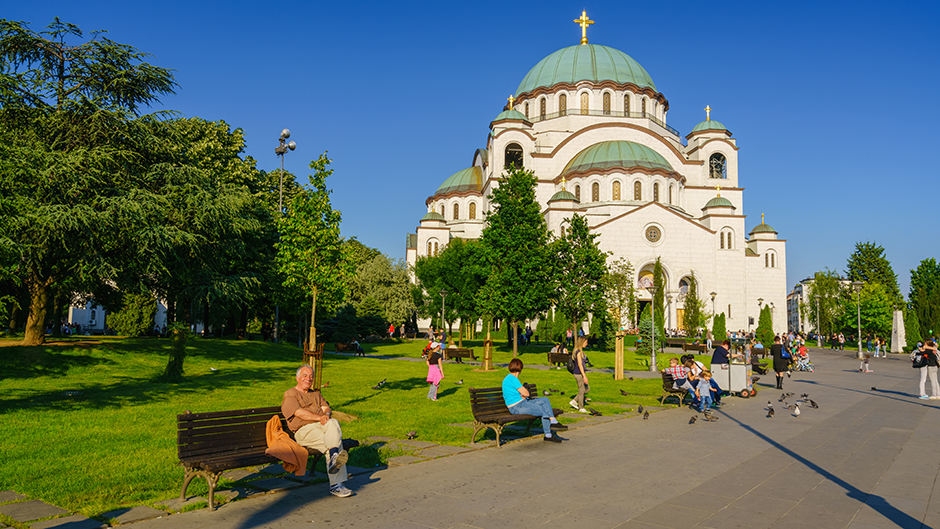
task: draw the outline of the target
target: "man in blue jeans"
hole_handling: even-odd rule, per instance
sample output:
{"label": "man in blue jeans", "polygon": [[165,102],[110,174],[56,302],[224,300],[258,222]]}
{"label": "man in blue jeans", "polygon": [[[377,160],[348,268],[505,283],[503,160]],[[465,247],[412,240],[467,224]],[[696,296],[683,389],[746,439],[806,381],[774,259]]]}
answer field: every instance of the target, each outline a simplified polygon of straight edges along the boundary
{"label": "man in blue jeans", "polygon": [[544,435],[544,441],[560,443],[561,439],[551,432],[567,430],[567,426],[560,423],[555,418],[548,398],[544,397],[536,398],[531,398],[528,391],[519,380],[519,376],[523,368],[523,362],[517,358],[513,358],[509,364],[509,374],[503,379],[502,388],[504,401],[511,414],[527,414],[541,417]]}

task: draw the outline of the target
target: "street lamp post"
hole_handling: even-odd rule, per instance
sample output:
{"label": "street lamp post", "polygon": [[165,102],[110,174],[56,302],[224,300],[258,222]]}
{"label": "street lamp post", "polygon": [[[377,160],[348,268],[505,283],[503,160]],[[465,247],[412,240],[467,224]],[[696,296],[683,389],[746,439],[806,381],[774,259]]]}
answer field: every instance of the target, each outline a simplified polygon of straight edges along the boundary
{"label": "street lamp post", "polygon": [[820,338],[821,334],[820,327],[820,303],[821,295],[815,295],[816,302],[817,306],[817,319],[816,317],[817,323],[816,327],[817,343],[817,347],[823,347],[823,345]]}
{"label": "street lamp post", "polygon": [[[280,157],[279,197],[278,211],[282,217],[284,213],[283,206],[283,185],[284,163],[284,155],[289,150],[294,151],[297,144],[293,141],[286,143],[284,141],[290,137],[290,130],[285,128],[282,131],[279,138],[279,145],[275,149],[276,155]],[[274,334],[275,343],[279,343],[279,302],[276,306]]]}
{"label": "street lamp post", "polygon": [[715,304],[715,299],[717,295],[717,292],[712,291],[710,294],[711,299],[713,306],[713,315],[714,315],[716,311]]}
{"label": "street lamp post", "polygon": [[864,284],[862,281],[853,281],[851,284],[856,292],[857,302],[857,335],[858,349],[857,356],[860,360],[862,358],[861,339],[860,312],[860,293],[861,289]]}
{"label": "street lamp post", "polygon": [[[446,290],[442,289],[439,293],[442,298],[442,312],[441,314],[442,318],[441,323],[442,333],[445,332],[445,315],[444,317],[445,311],[445,298],[450,293]],[[442,344],[442,348],[446,345]]]}
{"label": "street lamp post", "polygon": [[656,372],[657,370],[655,335],[655,296],[658,289],[654,283],[647,287],[647,289],[651,295],[651,353],[650,372]]}

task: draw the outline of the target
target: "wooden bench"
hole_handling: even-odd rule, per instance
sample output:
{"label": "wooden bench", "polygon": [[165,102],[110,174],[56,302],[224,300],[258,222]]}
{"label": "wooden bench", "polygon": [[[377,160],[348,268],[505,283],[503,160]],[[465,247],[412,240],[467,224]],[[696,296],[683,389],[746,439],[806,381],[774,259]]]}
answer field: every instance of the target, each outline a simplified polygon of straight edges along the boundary
{"label": "wooden bench", "polygon": [[680,407],[685,396],[689,394],[687,390],[674,388],[674,379],[672,375],[668,373],[662,373],[663,389],[663,394],[661,400],[661,405],[663,405],[666,398],[670,396],[674,396],[678,397]]}
{"label": "wooden bench", "polygon": [[547,354],[548,364],[561,365],[559,364],[567,365],[568,360],[571,356],[569,354],[561,353],[554,353],[548,352]]}
{"label": "wooden bench", "polygon": [[692,351],[692,352],[707,353],[708,349],[706,344],[693,344],[685,343],[681,346],[683,347],[683,351],[687,352]]}
{"label": "wooden bench", "polygon": [[679,338],[665,338],[666,347],[683,347],[687,344],[686,340]]}
{"label": "wooden bench", "polygon": [[448,360],[455,359],[457,363],[463,363],[462,360],[464,358],[469,358],[473,360],[473,361],[477,361],[477,357],[474,356],[472,349],[444,348],[442,350],[444,354],[444,360]]}
{"label": "wooden bench", "polygon": [[[492,429],[496,436],[497,447],[501,447],[500,436],[505,425],[516,422],[526,422],[526,435],[528,435],[534,422],[541,421],[541,417],[525,414],[512,415],[505,404],[501,387],[476,389],[478,388],[469,388],[472,414],[474,418],[473,429],[471,437],[471,444],[475,444],[475,438],[478,432],[487,428]],[[535,384],[523,384],[529,392],[530,396],[534,398],[538,397],[538,392]],[[553,414],[556,418],[563,413],[562,409],[553,408]]]}
{"label": "wooden bench", "polygon": [[[204,477],[209,487],[208,504],[210,510],[215,510],[214,493],[219,479],[223,472],[233,469],[281,462],[277,458],[264,454],[267,447],[266,424],[275,414],[280,417],[283,430],[293,437],[279,406],[203,413],[192,413],[188,411],[177,416],[178,437],[177,441],[179,461],[185,472],[180,501],[184,500],[189,483],[196,477]],[[307,447],[315,469],[318,459],[324,454]],[[359,445],[358,441],[344,438],[343,446],[346,450]]]}

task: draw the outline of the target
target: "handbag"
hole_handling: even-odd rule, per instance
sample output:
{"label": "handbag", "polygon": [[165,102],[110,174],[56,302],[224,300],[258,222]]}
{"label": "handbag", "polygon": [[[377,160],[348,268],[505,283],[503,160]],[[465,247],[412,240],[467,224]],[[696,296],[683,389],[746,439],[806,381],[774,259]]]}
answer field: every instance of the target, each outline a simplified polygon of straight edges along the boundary
{"label": "handbag", "polygon": [[926,354],[915,354],[912,359],[912,368],[920,368],[927,367],[929,363],[928,359]]}

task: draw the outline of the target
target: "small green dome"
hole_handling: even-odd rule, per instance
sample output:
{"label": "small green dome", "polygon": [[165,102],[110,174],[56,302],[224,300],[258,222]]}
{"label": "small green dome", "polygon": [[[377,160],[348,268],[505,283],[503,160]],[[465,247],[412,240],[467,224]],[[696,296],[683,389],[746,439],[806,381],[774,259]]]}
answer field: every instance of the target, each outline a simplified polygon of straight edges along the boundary
{"label": "small green dome", "polygon": [[597,82],[608,80],[621,84],[632,83],[642,88],[648,87],[656,91],[656,86],[646,70],[627,54],[613,48],[597,45],[586,44],[567,47],[557,51],[544,58],[531,69],[521,82],[516,92],[516,97],[523,93],[530,92],[540,87],[550,87],[563,82],[573,84],[584,80]]}
{"label": "small green dome", "polygon": [[727,199],[719,196],[714,198],[707,202],[703,209],[715,207],[728,207],[736,209],[734,205]]}
{"label": "small green dome", "polygon": [[482,191],[483,174],[482,169],[478,166],[476,166],[459,171],[448,178],[441,185],[433,195],[443,194],[452,192],[473,191]]}
{"label": "small green dome", "polygon": [[501,112],[493,121],[494,122],[504,120],[514,120],[527,121],[524,115],[520,112],[514,109]]}
{"label": "small green dome", "polygon": [[725,131],[730,132],[723,124],[717,121],[713,120],[707,120],[701,122],[694,127],[691,132],[693,133],[698,132],[715,130],[713,131]]}
{"label": "small green dome", "polygon": [[422,217],[421,221],[428,220],[446,221],[445,217],[439,213],[434,211],[430,211]]}
{"label": "small green dome", "polygon": [[575,195],[568,191],[563,189],[563,190],[556,192],[548,201],[548,203],[559,201],[569,201],[580,202]]}
{"label": "small green dome", "polygon": [[613,168],[627,168],[642,167],[650,169],[659,169],[670,172],[674,171],[668,161],[651,148],[630,141],[606,141],[591,146],[583,150],[570,161],[561,173],[562,175],[593,170],[601,170]]}
{"label": "small green dome", "polygon": [[751,230],[750,234],[761,233],[771,233],[778,234],[769,224],[761,223]]}

